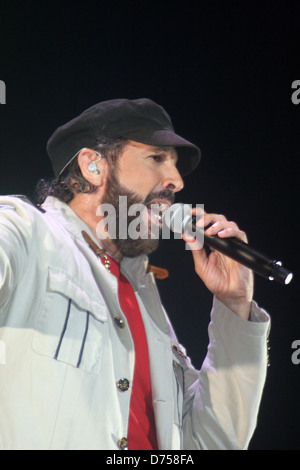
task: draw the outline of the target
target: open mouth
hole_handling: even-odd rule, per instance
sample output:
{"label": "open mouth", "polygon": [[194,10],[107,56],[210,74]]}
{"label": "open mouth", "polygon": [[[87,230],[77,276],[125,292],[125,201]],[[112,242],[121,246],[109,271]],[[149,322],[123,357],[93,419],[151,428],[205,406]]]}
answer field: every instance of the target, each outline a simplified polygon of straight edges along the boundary
{"label": "open mouth", "polygon": [[163,200],[153,200],[146,206],[149,215],[154,222],[158,223],[162,223],[163,218],[164,214],[171,204],[169,201]]}

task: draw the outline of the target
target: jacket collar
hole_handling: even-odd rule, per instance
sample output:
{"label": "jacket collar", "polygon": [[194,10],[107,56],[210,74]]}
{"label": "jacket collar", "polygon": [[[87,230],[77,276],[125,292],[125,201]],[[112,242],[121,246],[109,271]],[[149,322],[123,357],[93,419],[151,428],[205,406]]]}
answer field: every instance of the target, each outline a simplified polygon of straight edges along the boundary
{"label": "jacket collar", "polygon": [[[101,245],[92,232],[87,224],[79,217],[77,215],[69,205],[61,201],[57,197],[48,196],[42,206],[48,216],[52,217],[68,231],[72,237],[77,239],[86,244],[86,242],[81,231],[85,231],[97,245],[101,247]],[[141,255],[134,258],[124,257],[120,264],[120,270],[136,288],[144,287],[146,283],[146,278],[149,261],[147,255]]]}

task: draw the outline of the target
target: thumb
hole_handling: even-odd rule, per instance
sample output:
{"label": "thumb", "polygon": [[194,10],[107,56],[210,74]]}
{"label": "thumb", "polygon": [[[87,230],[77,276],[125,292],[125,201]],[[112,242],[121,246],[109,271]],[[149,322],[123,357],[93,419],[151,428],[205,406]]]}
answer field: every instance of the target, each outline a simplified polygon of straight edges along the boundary
{"label": "thumb", "polygon": [[192,254],[195,266],[195,269],[198,275],[201,277],[202,273],[205,271],[208,260],[208,255],[207,257],[206,251],[202,244],[195,238],[187,234],[183,234],[182,239],[187,243],[189,248],[192,252]]}

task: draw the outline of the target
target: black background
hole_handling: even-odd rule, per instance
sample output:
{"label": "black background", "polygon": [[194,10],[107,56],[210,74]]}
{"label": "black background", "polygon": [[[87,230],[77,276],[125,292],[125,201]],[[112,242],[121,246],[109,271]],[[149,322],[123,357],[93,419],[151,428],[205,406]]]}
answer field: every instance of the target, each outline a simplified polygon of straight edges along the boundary
{"label": "black background", "polygon": [[[212,0],[177,2],[139,1],[16,2],[4,0],[0,6],[0,77],[7,85],[7,104],[0,107],[0,194],[23,193],[31,196],[38,178],[53,176],[45,149],[46,141],[55,129],[93,104],[106,99],[148,97],[164,106],[171,116],[177,132],[199,145],[203,153],[201,164],[193,174],[187,177],[180,200],[189,204],[203,203],[207,212],[223,213],[246,231],[251,244],[272,257],[278,257],[295,274],[292,284],[284,286],[256,277],[255,300],[272,315],[271,361],[256,430],[249,449],[300,449],[299,377],[300,367],[291,363],[292,342],[300,337],[300,320],[298,303],[299,277],[298,231],[299,137],[300,106],[292,103],[292,82],[300,78],[299,62],[300,50],[300,1],[224,1]],[[211,296],[193,272],[192,256],[180,241],[164,241],[160,250],[151,259],[152,263],[170,269],[170,279],[158,282],[162,298],[179,336],[195,366],[200,367],[206,351]]]}

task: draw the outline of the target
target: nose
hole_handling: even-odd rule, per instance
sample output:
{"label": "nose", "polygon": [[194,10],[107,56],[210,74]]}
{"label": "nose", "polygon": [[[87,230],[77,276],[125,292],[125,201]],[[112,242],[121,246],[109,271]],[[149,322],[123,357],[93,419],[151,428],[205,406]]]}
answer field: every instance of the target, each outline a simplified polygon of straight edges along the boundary
{"label": "nose", "polygon": [[182,190],[184,186],[184,183],[182,178],[176,166],[172,164],[172,165],[167,168],[163,177],[162,185],[164,189],[169,189],[173,191],[174,193]]}

